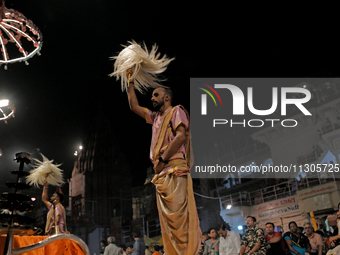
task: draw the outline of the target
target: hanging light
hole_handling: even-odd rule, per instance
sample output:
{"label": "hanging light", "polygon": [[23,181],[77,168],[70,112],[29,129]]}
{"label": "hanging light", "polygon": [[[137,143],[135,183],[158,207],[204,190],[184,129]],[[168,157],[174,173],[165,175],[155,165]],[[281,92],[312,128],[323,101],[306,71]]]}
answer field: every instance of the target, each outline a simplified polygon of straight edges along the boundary
{"label": "hanging light", "polygon": [[9,100],[7,99],[0,99],[0,107],[5,107],[9,105]]}
{"label": "hanging light", "polygon": [[1,92],[0,95],[0,121],[4,120],[6,124],[9,118],[14,117],[15,109],[14,105],[10,103],[9,99],[7,99],[1,96]]}

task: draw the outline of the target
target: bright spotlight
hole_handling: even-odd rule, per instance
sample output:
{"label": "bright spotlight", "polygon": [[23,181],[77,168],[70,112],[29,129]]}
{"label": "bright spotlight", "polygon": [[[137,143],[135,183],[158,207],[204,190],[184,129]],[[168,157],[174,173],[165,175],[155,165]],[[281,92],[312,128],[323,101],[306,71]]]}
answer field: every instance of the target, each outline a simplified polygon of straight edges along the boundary
{"label": "bright spotlight", "polygon": [[228,210],[232,208],[232,205],[228,204],[230,205],[227,205],[226,209],[228,209]]}
{"label": "bright spotlight", "polygon": [[242,230],[243,228],[242,224],[241,226],[240,224],[238,227],[238,230]]}
{"label": "bright spotlight", "polygon": [[0,101],[0,107],[5,107],[9,105],[9,100],[7,99],[3,99],[1,100]]}
{"label": "bright spotlight", "polygon": [[[14,117],[15,109],[14,105],[10,103],[9,99],[4,98],[0,92],[0,121],[3,120],[4,120],[7,125],[7,120],[12,117]],[[0,43],[1,45],[1,41]]]}
{"label": "bright spotlight", "polygon": [[83,146],[80,145],[79,148],[81,151],[83,148]]}

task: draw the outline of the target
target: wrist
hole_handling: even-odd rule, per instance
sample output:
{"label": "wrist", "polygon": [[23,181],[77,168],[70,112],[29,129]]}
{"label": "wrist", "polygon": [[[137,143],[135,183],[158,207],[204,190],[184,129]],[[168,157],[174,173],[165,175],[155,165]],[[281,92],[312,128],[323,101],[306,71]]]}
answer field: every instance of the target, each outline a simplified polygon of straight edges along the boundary
{"label": "wrist", "polygon": [[129,80],[128,85],[129,90],[130,89],[134,89],[134,81],[133,80]]}

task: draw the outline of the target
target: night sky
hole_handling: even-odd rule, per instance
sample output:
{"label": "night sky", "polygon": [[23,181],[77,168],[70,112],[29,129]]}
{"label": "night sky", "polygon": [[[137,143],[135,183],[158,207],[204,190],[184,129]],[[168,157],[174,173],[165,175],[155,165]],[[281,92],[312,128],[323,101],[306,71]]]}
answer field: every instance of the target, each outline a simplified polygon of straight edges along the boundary
{"label": "night sky", "polygon": [[[4,187],[5,179],[12,178],[9,172],[18,168],[18,164],[12,160],[16,152],[25,151],[31,153],[33,157],[39,157],[38,151],[58,163],[64,163],[61,167],[65,172],[65,178],[70,178],[75,158],[73,153],[81,143],[85,130],[100,112],[108,117],[117,136],[117,141],[122,150],[131,160],[134,174],[133,185],[143,185],[146,168],[151,165],[148,157],[151,134],[151,126],[146,124],[144,120],[129,110],[126,93],[121,93],[120,82],[108,76],[113,70],[114,62],[108,59],[122,50],[127,41],[134,40],[140,43],[144,41],[150,49],[155,42],[159,47],[159,52],[175,58],[163,75],[169,80],[163,83],[173,89],[175,96],[174,104],[181,104],[189,110],[189,87],[190,77],[339,77],[339,47],[333,46],[332,33],[327,34],[319,22],[313,23],[309,20],[298,19],[293,25],[280,18],[287,17],[287,13],[259,14],[237,9],[220,8],[212,3],[189,5],[183,6],[172,1],[163,2],[157,1],[122,1],[106,0],[88,1],[70,0],[66,1],[40,0],[6,0],[6,7],[15,9],[33,21],[43,34],[43,45],[40,56],[36,56],[29,60],[28,67],[23,63],[10,64],[7,71],[0,67],[0,92],[8,97],[15,104],[17,111],[14,119],[0,123],[0,147],[4,153],[0,160],[0,188]],[[141,106],[151,107],[151,91],[146,95],[138,95]],[[291,19],[299,17],[298,13],[288,13]],[[132,146],[139,151],[131,151]],[[323,18],[319,14],[318,21]]]}

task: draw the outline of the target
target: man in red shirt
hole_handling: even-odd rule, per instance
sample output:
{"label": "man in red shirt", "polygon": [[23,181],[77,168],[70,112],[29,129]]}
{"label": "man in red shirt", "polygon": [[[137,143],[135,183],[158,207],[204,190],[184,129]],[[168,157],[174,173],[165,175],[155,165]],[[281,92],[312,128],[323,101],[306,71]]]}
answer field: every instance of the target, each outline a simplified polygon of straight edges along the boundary
{"label": "man in red shirt", "polygon": [[275,226],[273,223],[269,222],[265,224],[266,228],[266,233],[265,238],[267,242],[267,255],[285,255],[285,246],[284,241],[280,232],[275,232]]}

